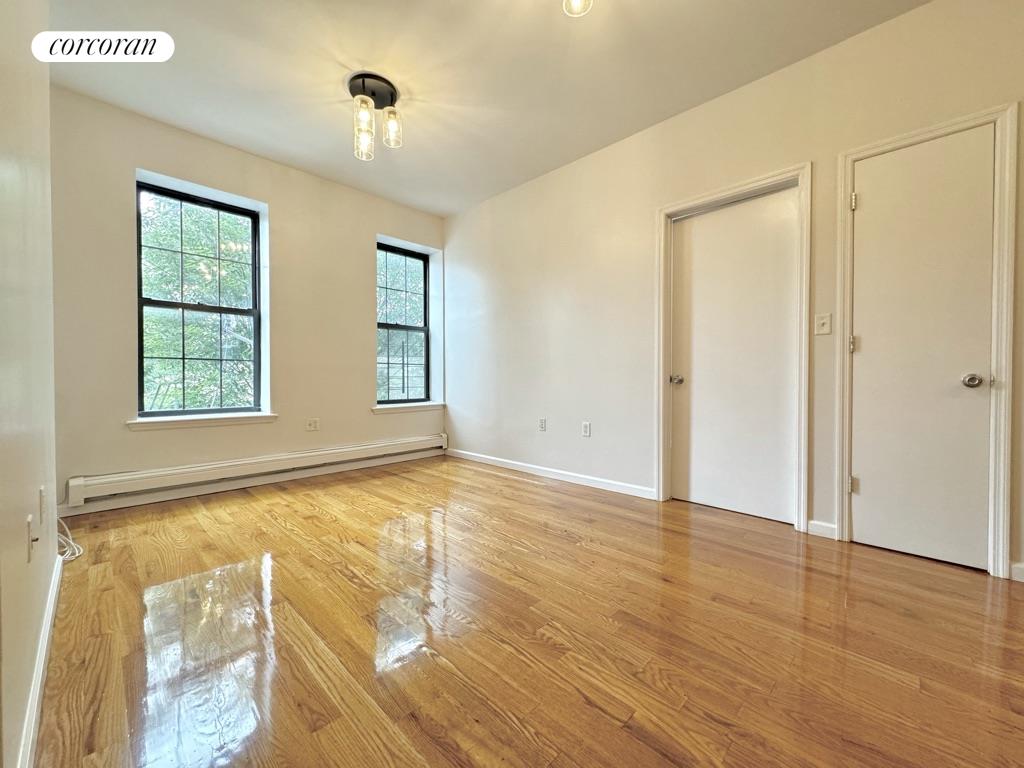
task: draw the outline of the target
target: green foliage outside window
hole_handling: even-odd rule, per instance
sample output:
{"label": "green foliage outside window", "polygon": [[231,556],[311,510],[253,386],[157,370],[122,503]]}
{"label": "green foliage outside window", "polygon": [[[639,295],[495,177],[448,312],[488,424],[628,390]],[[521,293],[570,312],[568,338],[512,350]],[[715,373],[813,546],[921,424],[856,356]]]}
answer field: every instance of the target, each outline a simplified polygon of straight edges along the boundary
{"label": "green foliage outside window", "polygon": [[256,308],[254,297],[255,216],[242,215],[159,192],[141,187],[138,194],[140,255],[142,345],[140,411],[148,413],[201,410],[250,409],[257,407]]}

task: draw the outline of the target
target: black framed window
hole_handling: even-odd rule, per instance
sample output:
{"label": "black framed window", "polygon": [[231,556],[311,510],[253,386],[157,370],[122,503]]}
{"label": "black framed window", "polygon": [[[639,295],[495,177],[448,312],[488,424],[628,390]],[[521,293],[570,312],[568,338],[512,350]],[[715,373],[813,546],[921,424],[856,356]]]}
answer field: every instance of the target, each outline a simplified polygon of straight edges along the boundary
{"label": "black framed window", "polygon": [[253,411],[260,407],[259,215],[252,211],[140,182],[137,186],[138,310],[138,411],[141,416]]}
{"label": "black framed window", "polygon": [[378,243],[377,250],[377,376],[376,380],[377,402],[381,404],[420,402],[429,400],[429,356],[428,257],[424,254]]}

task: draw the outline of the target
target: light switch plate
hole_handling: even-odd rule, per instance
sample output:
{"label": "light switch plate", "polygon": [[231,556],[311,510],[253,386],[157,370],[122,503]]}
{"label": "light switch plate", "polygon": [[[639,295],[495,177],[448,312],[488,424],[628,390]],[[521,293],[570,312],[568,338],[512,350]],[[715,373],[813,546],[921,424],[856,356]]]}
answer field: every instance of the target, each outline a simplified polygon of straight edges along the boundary
{"label": "light switch plate", "polygon": [[832,332],[832,316],[830,312],[825,314],[820,314],[815,316],[814,321],[814,335],[830,335]]}

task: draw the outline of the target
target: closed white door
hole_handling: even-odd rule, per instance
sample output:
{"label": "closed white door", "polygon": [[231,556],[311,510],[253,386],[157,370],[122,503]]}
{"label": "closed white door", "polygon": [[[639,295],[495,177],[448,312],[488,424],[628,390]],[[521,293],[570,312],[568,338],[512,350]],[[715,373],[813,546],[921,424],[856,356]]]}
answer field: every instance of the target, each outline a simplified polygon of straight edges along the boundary
{"label": "closed white door", "polygon": [[853,170],[858,203],[854,214],[852,402],[851,466],[855,481],[851,498],[852,536],[855,541],[981,568],[987,565],[992,294],[994,127],[986,125],[856,162]]}
{"label": "closed white door", "polygon": [[679,499],[792,523],[795,519],[797,502],[799,375],[799,192],[794,187],[673,222],[673,294],[672,373],[684,381],[672,385],[672,497]]}

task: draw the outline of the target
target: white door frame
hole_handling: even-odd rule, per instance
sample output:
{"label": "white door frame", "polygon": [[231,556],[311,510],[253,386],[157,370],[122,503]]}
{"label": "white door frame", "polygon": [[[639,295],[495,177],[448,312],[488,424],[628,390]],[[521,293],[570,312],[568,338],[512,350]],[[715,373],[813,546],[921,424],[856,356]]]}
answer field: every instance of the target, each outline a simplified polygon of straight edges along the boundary
{"label": "white door frame", "polygon": [[994,125],[995,137],[992,298],[992,372],[996,381],[991,390],[988,548],[988,570],[993,576],[1008,578],[1010,574],[1009,549],[1013,310],[1016,198],[1016,163],[1018,104],[1012,103],[845,152],[839,156],[837,251],[839,262],[837,269],[836,398],[837,514],[836,539],[849,542],[852,532],[852,513],[848,488],[851,471],[852,416],[851,412],[852,368],[848,342],[852,327],[853,254],[854,218],[852,196],[855,191],[854,165],[858,161],[988,124]]}
{"label": "white door frame", "polygon": [[798,361],[797,487],[796,492],[797,507],[794,527],[801,532],[807,531],[807,480],[809,413],[809,344],[810,322],[811,163],[807,162],[733,186],[660,208],[656,215],[657,239],[655,303],[656,330],[655,391],[655,493],[659,500],[670,499],[672,402],[669,381],[672,344],[672,267],[672,223],[678,219],[693,216],[780,190],[796,187],[799,191],[799,220]]}

